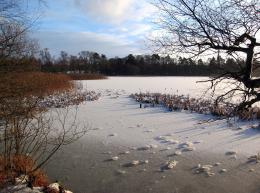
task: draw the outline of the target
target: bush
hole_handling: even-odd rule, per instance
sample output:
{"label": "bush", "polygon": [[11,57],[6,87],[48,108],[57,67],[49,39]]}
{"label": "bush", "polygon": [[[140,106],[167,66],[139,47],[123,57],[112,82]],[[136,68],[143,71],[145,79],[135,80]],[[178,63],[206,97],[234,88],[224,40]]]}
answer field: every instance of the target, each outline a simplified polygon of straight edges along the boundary
{"label": "bush", "polygon": [[43,187],[48,186],[49,182],[47,175],[41,170],[39,168],[38,170],[29,175],[32,179],[34,179],[32,183],[32,186],[35,187],[40,187],[38,186]]}
{"label": "bush", "polygon": [[[44,138],[45,126],[47,130],[51,123],[47,122],[49,120],[44,120],[43,116],[38,115],[46,110],[38,105],[39,101],[46,96],[59,91],[66,91],[74,88],[70,78],[63,74],[56,74],[37,72],[11,72],[9,73],[0,73],[0,145],[2,146],[0,154],[0,185],[14,180],[14,178],[22,174],[28,174],[35,186],[36,185],[43,185],[47,183],[47,178],[41,170],[35,168],[35,163],[32,157],[25,155],[27,146],[40,145]],[[35,151],[39,149],[38,146]]]}
{"label": "bush", "polygon": [[17,174],[26,174],[33,169],[34,163],[33,159],[31,157],[24,155],[16,155],[12,157],[12,166],[14,170]]}
{"label": "bush", "polygon": [[4,186],[7,182],[14,182],[16,177],[18,177],[23,174],[28,175],[29,179],[30,181],[31,179],[31,185],[34,187],[41,186],[43,187],[48,185],[49,181],[47,176],[43,171],[39,169],[33,172],[31,172],[34,166],[34,161],[30,156],[20,155],[16,155],[11,157],[11,163],[10,163],[13,169],[11,173],[6,173],[6,172],[3,167],[5,165],[3,156],[0,156],[0,188]]}

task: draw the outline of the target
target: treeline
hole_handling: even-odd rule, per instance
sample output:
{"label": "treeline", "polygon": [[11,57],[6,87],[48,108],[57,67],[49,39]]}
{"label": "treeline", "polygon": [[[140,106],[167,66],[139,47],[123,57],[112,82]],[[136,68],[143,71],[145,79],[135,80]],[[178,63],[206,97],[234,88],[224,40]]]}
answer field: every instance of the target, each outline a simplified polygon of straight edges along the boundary
{"label": "treeline", "polygon": [[108,58],[103,54],[95,53],[97,52],[81,51],[77,56],[71,55],[61,50],[60,56],[54,60],[47,48],[40,52],[39,60],[42,71],[52,72],[93,73],[100,73],[106,75],[166,75],[179,76],[183,75],[188,76],[206,76],[219,73],[225,69],[230,71],[237,70],[238,64],[243,65],[244,61],[238,61],[231,58],[224,59],[220,56],[210,58],[205,61],[201,59],[195,60],[183,57],[173,58],[169,56],[159,56],[158,54],[146,55],[135,55],[129,54],[128,56],[120,58],[121,57]]}
{"label": "treeline", "polygon": [[240,61],[229,58],[223,59],[221,56],[208,58],[203,60],[202,59],[194,60],[189,58],[181,57],[174,58],[169,56],[161,56],[157,54],[147,55],[135,55],[129,54],[128,56],[120,58],[121,57],[108,58],[103,54],[95,53],[97,52],[82,51],[77,55],[70,55],[64,51],[61,51],[60,55],[56,58],[52,56],[48,49],[44,49],[39,52],[38,56],[34,55],[28,55],[21,57],[10,57],[4,60],[0,60],[0,71],[13,71],[12,69],[23,71],[33,70],[47,72],[58,72],[76,74],[82,73],[93,74],[100,74],[112,76],[121,75],[149,75],[172,76],[206,76],[218,74],[225,71],[238,71],[240,66],[244,66],[244,61]]}

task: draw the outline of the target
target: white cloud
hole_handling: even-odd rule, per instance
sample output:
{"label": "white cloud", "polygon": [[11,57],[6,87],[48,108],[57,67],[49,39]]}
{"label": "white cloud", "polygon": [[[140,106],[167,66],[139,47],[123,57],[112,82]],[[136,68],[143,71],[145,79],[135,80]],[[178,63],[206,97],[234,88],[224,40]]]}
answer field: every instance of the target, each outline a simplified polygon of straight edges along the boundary
{"label": "white cloud", "polygon": [[74,0],[76,6],[81,9],[84,13],[85,14],[95,20],[101,22],[113,24],[120,24],[124,21],[140,21],[149,16],[151,16],[154,11],[155,10],[153,6],[145,0]]}
{"label": "white cloud", "polygon": [[152,29],[151,25],[145,24],[144,24],[138,23],[140,24],[135,24],[131,27],[133,28],[131,32],[128,34],[136,36],[141,35],[143,35],[147,33]]}
{"label": "white cloud", "polygon": [[63,32],[45,31],[41,31],[36,34],[33,34],[34,37],[38,39],[42,48],[49,48],[52,54],[58,56],[61,50],[65,51],[71,54],[77,54],[81,51],[86,50],[90,51],[94,51],[105,54],[109,57],[120,56],[120,57],[125,56],[131,53],[134,54],[139,54],[143,53],[142,46],[140,42],[130,41],[126,39],[113,35],[98,33],[88,32],[90,31],[82,32]]}
{"label": "white cloud", "polygon": [[98,21],[109,22],[115,23],[120,22],[124,20],[126,15],[125,14],[129,8],[131,8],[133,1],[134,0],[74,0],[76,5],[81,9],[85,12],[84,13]]}
{"label": "white cloud", "polygon": [[[39,41],[42,48],[48,47],[52,53],[58,55],[61,50],[64,50],[71,54],[76,54],[80,51],[84,50],[95,51],[111,56],[124,56],[130,53],[135,54],[139,54],[146,53],[145,48],[145,37],[151,31],[152,27],[151,23],[149,21],[154,14],[154,7],[146,0],[60,0],[50,2],[51,8],[47,13],[47,18],[48,26],[45,22],[45,31],[41,31],[33,36],[40,40]],[[67,7],[65,11],[55,11],[58,6],[63,7]],[[90,25],[87,23],[92,20]]]}
{"label": "white cloud", "polygon": [[130,37],[134,36],[136,38],[141,39],[139,38],[144,38],[145,35],[149,33],[152,28],[152,26],[148,24],[142,23],[134,23],[130,25],[129,25],[126,27],[117,27],[111,28],[110,27],[109,32],[118,34],[118,36],[128,38],[126,37]]}

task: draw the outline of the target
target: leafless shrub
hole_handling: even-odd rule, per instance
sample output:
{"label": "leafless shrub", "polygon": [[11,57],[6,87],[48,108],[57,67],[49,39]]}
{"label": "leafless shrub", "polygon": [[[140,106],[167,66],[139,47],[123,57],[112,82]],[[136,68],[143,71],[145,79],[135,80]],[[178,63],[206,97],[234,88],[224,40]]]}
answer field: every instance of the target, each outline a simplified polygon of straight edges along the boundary
{"label": "leafless shrub", "polygon": [[[0,92],[0,113],[1,117],[0,122],[0,154],[3,158],[3,169],[7,179],[10,179],[21,173],[32,175],[40,169],[62,146],[67,145],[77,140],[87,132],[87,127],[84,123],[80,124],[77,119],[77,106],[63,106],[63,108],[57,109],[53,108],[49,109],[39,104],[45,96],[58,91],[69,91],[73,89],[70,79],[64,75],[57,75],[34,72],[36,73],[15,73],[7,74],[0,78],[0,87],[3,88]],[[21,167],[18,165],[20,161]],[[29,159],[24,159],[26,157]]]}

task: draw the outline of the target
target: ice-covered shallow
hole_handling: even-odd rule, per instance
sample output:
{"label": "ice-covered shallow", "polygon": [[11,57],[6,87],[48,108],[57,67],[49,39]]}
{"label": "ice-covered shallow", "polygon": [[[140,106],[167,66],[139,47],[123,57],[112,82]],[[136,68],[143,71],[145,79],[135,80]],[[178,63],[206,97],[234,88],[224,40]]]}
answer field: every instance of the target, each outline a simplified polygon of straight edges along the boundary
{"label": "ice-covered shallow", "polygon": [[[215,119],[214,117],[186,112],[169,112],[160,107],[140,109],[138,104],[128,97],[129,93],[141,91],[160,92],[173,91],[191,94],[200,90],[195,83],[199,78],[184,78],[185,79],[168,77],[164,81],[164,77],[146,77],[134,78],[114,77],[108,80],[86,81],[85,88],[102,91],[102,96],[100,100],[83,104],[79,109],[78,119],[88,121],[92,128],[87,135],[74,144],[63,148],[53,159],[46,169],[53,180],[58,179],[75,192],[84,193],[102,192],[117,193],[121,192],[130,193],[159,192],[163,193],[174,192],[186,193],[193,192],[235,192],[259,192],[260,168],[255,162],[247,163],[248,156],[258,153],[260,145],[260,132],[249,128],[254,122],[237,122],[230,128],[225,120],[218,120],[201,124],[201,120]],[[203,174],[194,174],[194,166],[208,164],[213,165],[219,162],[221,164],[210,169],[216,174],[211,177],[207,177]],[[164,172],[160,170],[168,160],[178,160],[177,166],[172,169]],[[148,159],[148,162],[133,167],[133,160],[142,162]],[[190,145],[193,151],[186,151]],[[177,150],[182,155],[176,155]]]}
{"label": "ice-covered shallow", "polygon": [[128,93],[143,92],[155,92],[173,94],[186,94],[201,95],[203,91],[205,91],[204,87],[208,86],[208,83],[197,83],[197,81],[207,80],[207,77],[184,77],[182,76],[178,77],[166,76],[164,77],[157,76],[153,77],[109,77],[108,79],[100,80],[92,80],[82,81],[85,89],[93,90],[104,90],[108,89],[119,90],[123,90]]}

